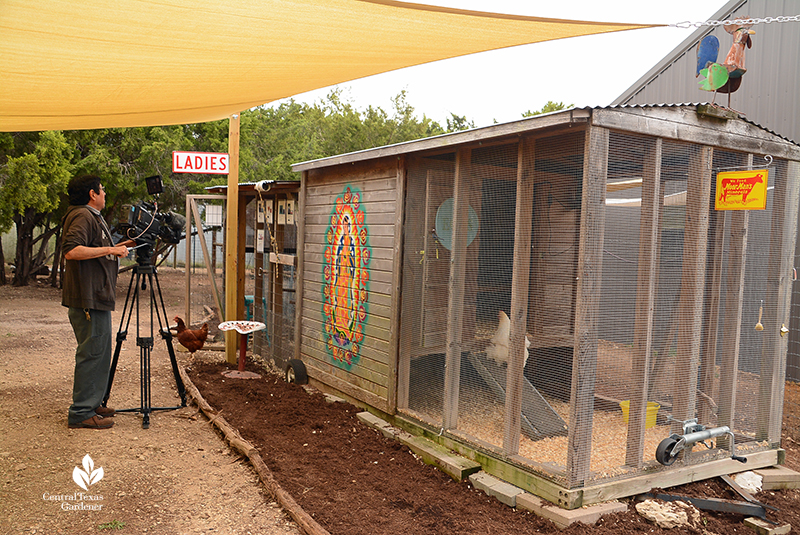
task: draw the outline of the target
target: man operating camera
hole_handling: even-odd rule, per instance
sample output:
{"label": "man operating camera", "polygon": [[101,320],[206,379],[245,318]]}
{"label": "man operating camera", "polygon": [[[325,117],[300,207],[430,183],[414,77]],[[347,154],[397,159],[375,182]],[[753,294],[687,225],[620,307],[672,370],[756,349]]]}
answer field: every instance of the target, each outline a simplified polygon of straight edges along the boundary
{"label": "man operating camera", "polygon": [[128,255],[128,247],[136,244],[130,239],[114,246],[110,230],[100,211],[105,207],[106,193],[99,177],[92,175],[80,175],[73,178],[68,185],[70,207],[62,222],[63,227],[62,248],[66,262],[62,288],[62,305],[69,308],[68,314],[77,342],[73,389],[73,402],[68,411],[68,428],[110,429],[113,425],[114,410],[101,405],[107,387],[112,353],[112,337],[111,312],[115,309],[116,285],[120,258]]}

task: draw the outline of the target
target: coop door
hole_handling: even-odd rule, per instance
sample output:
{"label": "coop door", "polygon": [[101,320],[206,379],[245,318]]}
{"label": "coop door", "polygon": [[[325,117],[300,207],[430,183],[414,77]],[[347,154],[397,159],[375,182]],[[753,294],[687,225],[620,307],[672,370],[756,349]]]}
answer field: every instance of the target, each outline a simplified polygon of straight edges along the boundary
{"label": "coop door", "polygon": [[427,174],[425,198],[423,250],[422,260],[423,268],[422,278],[421,315],[422,347],[427,348],[444,348],[447,326],[448,283],[450,272],[450,252],[442,241],[448,238],[436,234],[436,218],[440,208],[452,194],[452,173],[441,171],[429,170]]}

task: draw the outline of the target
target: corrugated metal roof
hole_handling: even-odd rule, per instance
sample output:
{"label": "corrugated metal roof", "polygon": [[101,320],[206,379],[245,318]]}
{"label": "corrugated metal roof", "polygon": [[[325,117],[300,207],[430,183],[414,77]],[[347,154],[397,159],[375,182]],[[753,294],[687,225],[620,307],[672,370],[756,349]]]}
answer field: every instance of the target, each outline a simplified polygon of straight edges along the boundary
{"label": "corrugated metal roof", "polygon": [[[800,28],[797,22],[754,25],[753,48],[746,50],[746,72],[740,89],[731,95],[731,106],[756,124],[789,140],[800,141],[800,114],[796,108],[800,97]],[[695,46],[705,35],[714,34],[720,39],[720,56],[726,53],[732,41],[730,35],[721,27],[701,27],[656,65],[612,103],[612,105],[682,102],[711,99],[713,94],[699,89],[695,75],[696,65]],[[800,15],[800,0],[731,0],[711,18],[721,20],[744,16],[757,18]],[[727,104],[728,95],[719,94],[716,98],[718,104]]]}

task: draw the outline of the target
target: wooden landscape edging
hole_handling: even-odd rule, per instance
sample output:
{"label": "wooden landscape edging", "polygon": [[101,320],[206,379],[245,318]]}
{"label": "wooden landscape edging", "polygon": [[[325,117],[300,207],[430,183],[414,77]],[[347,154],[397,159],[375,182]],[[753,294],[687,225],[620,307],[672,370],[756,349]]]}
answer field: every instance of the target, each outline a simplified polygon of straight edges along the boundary
{"label": "wooden landscape edging", "polygon": [[204,399],[183,368],[179,366],[179,372],[188,393],[200,409],[221,432],[232,448],[247,457],[270,494],[291,517],[306,535],[331,535],[327,531],[297,504],[290,494],[283,489],[275,479],[256,448],[248,442],[214,409]]}

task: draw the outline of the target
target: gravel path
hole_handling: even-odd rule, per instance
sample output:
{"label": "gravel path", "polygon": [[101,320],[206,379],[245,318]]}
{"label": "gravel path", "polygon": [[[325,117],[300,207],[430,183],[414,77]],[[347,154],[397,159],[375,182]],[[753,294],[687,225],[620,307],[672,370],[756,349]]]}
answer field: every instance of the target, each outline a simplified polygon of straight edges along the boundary
{"label": "gravel path", "polygon": [[[75,340],[57,289],[36,285],[25,288],[0,287],[0,430],[0,534],[27,533],[66,534],[80,533],[193,534],[300,534],[299,529],[263,490],[255,473],[244,459],[231,451],[206,418],[193,406],[152,413],[150,429],[143,430],[139,413],[117,414],[113,430],[68,430],[65,413],[70,402]],[[124,343],[110,405],[117,408],[139,407],[139,353],[133,332]],[[179,404],[165,343],[158,337],[152,355],[152,406],[171,406]],[[159,272],[169,318],[182,310],[182,274],[176,273],[174,282]],[[75,467],[83,469],[87,454],[92,460],[91,470],[103,469],[103,477],[84,490],[72,480]],[[119,327],[119,310],[113,317],[115,329]],[[119,283],[127,285],[128,277],[122,275]],[[187,353],[178,353],[179,361],[187,358]]]}

